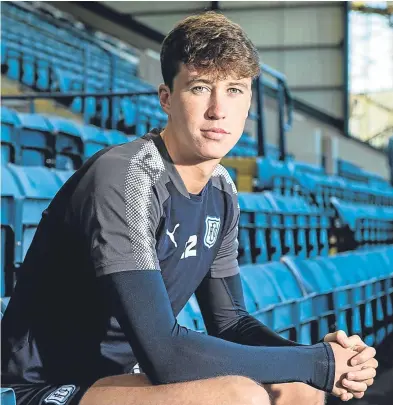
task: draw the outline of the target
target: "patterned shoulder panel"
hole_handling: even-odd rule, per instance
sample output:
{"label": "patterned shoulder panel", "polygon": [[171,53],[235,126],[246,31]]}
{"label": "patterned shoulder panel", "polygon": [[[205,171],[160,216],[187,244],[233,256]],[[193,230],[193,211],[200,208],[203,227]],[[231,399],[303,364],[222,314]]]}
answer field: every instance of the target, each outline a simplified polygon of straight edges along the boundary
{"label": "patterned shoulder panel", "polygon": [[155,241],[151,240],[154,236],[154,229],[158,222],[160,215],[161,207],[159,207],[158,202],[153,194],[153,187],[161,178],[165,172],[165,167],[161,156],[152,140],[149,140],[144,142],[138,152],[130,159],[124,183],[124,187],[126,210],[126,218],[128,226],[130,240],[135,254],[135,258],[139,259],[136,264],[138,269],[153,269],[157,268],[157,264],[155,255],[149,253],[154,245]]}
{"label": "patterned shoulder panel", "polygon": [[212,175],[213,181],[213,185],[223,190],[224,191],[229,192],[235,195],[237,195],[237,191],[236,186],[233,181],[228,172],[223,166],[219,164],[214,171]]}

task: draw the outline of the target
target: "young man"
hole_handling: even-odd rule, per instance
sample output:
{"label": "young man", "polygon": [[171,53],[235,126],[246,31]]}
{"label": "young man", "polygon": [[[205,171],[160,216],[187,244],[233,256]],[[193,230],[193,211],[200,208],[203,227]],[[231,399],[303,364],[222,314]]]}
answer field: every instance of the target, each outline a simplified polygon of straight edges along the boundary
{"label": "young man", "polygon": [[[257,52],[240,27],[219,14],[207,13],[187,18],[175,27],[163,43],[161,58],[164,81],[159,90],[161,104],[168,117],[168,124],[162,132],[155,130],[136,141],[103,150],[90,159],[61,189],[45,212],[23,265],[19,279],[3,320],[3,384],[15,388],[18,405],[70,404],[93,405],[171,405],[182,404],[227,405],[270,404],[268,391],[276,404],[296,403],[301,404],[324,403],[324,390],[344,399],[362,396],[375,375],[375,350],[367,347],[356,337],[347,338],[343,333],[328,335],[329,343],[303,346],[281,338],[249,315],[245,309],[237,259],[237,231],[239,212],[235,186],[220,162],[241,136],[250,106],[252,79],[260,73]],[[175,318],[195,290],[210,336],[190,331],[178,325]],[[131,375],[136,362],[141,365],[144,375]],[[348,365],[357,358],[359,365]],[[341,346],[354,346],[355,351]]]}

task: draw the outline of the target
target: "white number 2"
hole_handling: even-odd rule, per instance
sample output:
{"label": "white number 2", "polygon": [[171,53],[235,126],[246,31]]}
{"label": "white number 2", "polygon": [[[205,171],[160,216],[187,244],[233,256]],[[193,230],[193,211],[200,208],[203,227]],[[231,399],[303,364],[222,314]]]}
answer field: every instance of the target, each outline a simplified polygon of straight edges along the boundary
{"label": "white number 2", "polygon": [[186,243],[184,252],[183,253],[181,257],[181,259],[187,258],[188,257],[197,256],[197,250],[195,249],[197,242],[197,235],[191,235]]}

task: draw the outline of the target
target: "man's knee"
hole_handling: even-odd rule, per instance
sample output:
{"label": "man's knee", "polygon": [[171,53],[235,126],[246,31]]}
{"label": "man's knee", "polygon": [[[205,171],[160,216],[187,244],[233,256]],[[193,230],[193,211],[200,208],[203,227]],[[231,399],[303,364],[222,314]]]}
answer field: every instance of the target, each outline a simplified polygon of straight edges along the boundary
{"label": "man's knee", "polygon": [[265,388],[261,385],[249,378],[240,376],[228,376],[221,378],[224,380],[225,388],[230,391],[233,399],[233,404],[256,405],[271,405],[269,395]]}
{"label": "man's knee", "polygon": [[272,400],[272,405],[281,405],[294,404],[301,405],[305,404],[310,405],[324,405],[326,401],[326,395],[324,392],[314,388],[306,384],[302,383],[286,383],[282,384],[273,384],[266,387],[269,393]]}

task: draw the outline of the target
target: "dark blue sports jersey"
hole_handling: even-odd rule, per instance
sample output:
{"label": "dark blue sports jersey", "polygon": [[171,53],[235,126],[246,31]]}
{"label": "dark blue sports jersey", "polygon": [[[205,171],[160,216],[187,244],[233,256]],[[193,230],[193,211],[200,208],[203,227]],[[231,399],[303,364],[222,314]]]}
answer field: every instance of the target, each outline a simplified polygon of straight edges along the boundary
{"label": "dark blue sports jersey", "polygon": [[[104,376],[129,373],[138,361],[153,383],[166,383],[225,375],[244,375],[262,382],[304,381],[322,389],[331,390],[334,376],[334,358],[329,344],[302,347],[276,337],[272,339],[265,327],[246,313],[241,290],[237,257],[237,229],[239,213],[235,187],[224,167],[218,165],[211,178],[199,195],[189,194],[166,149],[159,132],[155,130],[136,141],[103,150],[90,159],[61,189],[45,211],[20,272],[17,284],[3,320],[2,359],[3,381],[42,383],[91,383]],[[210,336],[205,336],[178,326],[175,317],[196,289]],[[273,339],[277,347],[253,347],[271,343]]]}

